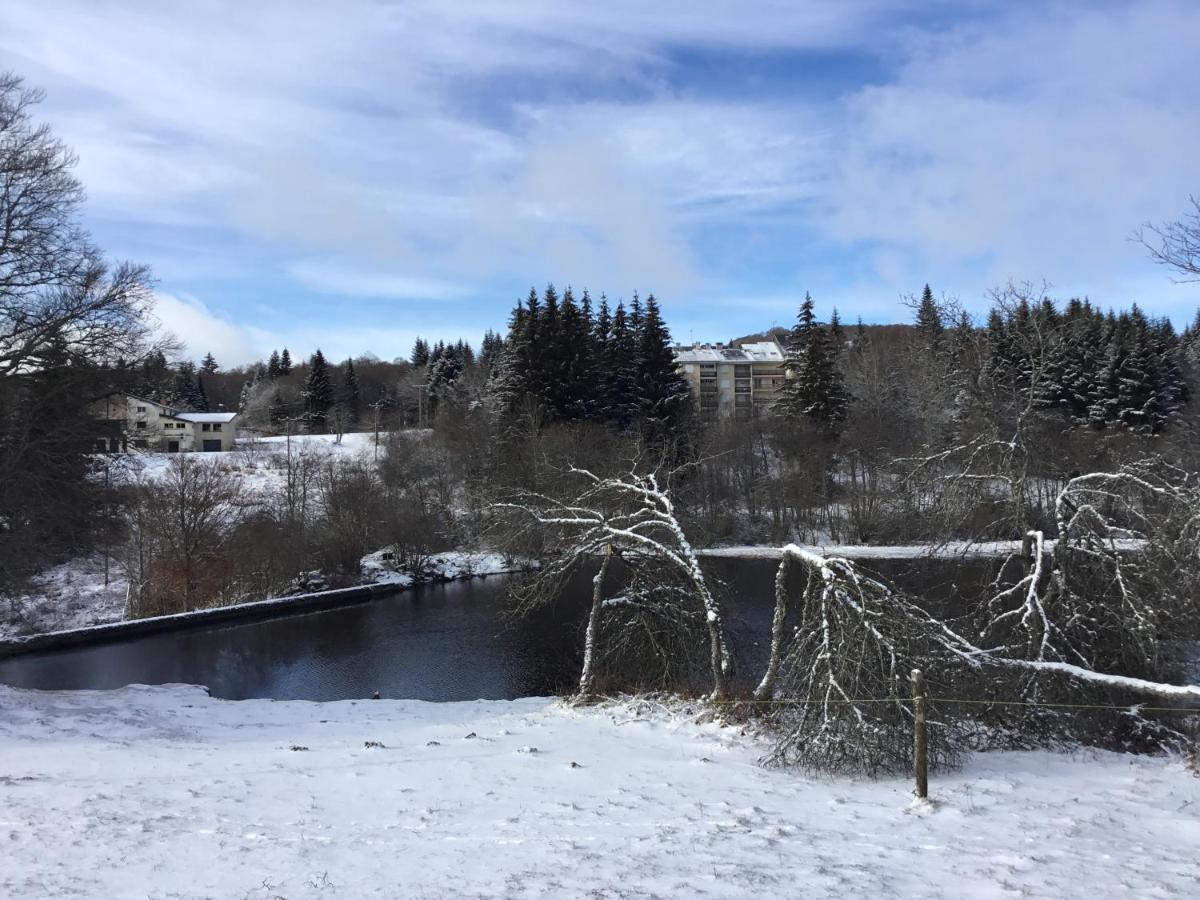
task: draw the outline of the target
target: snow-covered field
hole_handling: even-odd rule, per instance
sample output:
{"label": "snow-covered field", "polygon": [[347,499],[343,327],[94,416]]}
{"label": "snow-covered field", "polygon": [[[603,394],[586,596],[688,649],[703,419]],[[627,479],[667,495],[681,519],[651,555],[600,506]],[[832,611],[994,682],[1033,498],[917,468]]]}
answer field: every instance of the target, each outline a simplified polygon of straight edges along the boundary
{"label": "snow-covered field", "polygon": [[[340,440],[334,435],[294,435],[289,439],[286,435],[260,438],[240,434],[235,449],[227,452],[190,454],[189,458],[203,464],[224,466],[239,478],[242,492],[246,497],[263,497],[282,490],[286,480],[286,459],[289,447],[294,457],[371,457],[375,452],[375,433],[356,432],[343,434]],[[176,454],[158,453],[135,453],[118,459],[123,477],[132,479],[140,477],[151,479],[161,477]],[[409,434],[420,435],[428,432],[412,429]],[[381,443],[387,440],[387,434],[380,434]]]}
{"label": "snow-covered field", "polygon": [[731,728],[697,723],[678,712],[633,702],[577,711],[546,699],[435,704],[412,701],[278,702],[213,700],[197,687],[171,686],[106,692],[42,693],[0,688],[0,895],[7,897],[377,897],[1001,897],[1194,896],[1200,873],[1200,783],[1179,761],[1096,753],[999,753],[975,756],[961,772],[933,777],[931,807],[913,804],[907,781],[820,781],[756,764],[762,746]]}

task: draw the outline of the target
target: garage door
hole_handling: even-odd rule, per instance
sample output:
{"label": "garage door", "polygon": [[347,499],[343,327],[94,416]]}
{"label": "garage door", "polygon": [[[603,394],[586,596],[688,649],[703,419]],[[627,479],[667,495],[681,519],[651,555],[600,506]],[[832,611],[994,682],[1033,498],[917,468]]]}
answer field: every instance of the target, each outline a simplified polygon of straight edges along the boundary
{"label": "garage door", "polygon": [[201,443],[203,444],[202,448],[204,452],[221,452],[221,443],[220,439],[206,439]]}

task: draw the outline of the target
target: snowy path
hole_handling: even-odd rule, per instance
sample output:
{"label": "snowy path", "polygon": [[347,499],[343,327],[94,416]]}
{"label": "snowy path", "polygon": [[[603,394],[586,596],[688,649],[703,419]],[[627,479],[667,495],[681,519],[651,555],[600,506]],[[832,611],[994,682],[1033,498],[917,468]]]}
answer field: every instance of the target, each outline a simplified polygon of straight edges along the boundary
{"label": "snowy path", "polygon": [[86,693],[36,693],[0,688],[0,896],[175,897],[553,897],[1038,896],[1195,896],[1200,869],[1200,782],[1177,762],[1106,754],[1007,753],[976,757],[962,773],[933,779],[937,808],[911,810],[907,782],[819,781],[756,766],[754,748],[738,744],[736,732],[656,714],[638,719],[628,706],[576,712],[546,700],[433,704],[414,701],[281,702],[212,700],[197,688],[175,686]]}

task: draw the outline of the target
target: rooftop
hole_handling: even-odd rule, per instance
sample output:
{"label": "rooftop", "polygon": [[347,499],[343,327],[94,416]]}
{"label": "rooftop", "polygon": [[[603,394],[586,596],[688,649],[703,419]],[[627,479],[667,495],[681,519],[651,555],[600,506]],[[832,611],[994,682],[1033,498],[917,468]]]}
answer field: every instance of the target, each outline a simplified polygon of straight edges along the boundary
{"label": "rooftop", "polygon": [[237,417],[237,413],[230,412],[214,413],[177,412],[173,414],[173,418],[195,423],[227,423],[232,421]]}
{"label": "rooftop", "polygon": [[673,351],[678,363],[722,362],[731,363],[764,362],[783,363],[784,355],[779,345],[773,341],[745,343],[737,347],[720,344],[701,344],[674,347]]}

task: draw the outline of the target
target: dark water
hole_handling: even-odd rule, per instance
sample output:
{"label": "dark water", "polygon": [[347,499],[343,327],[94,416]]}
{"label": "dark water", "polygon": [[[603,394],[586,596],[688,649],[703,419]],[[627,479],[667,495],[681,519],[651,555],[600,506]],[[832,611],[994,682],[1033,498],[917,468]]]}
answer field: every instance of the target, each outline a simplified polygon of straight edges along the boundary
{"label": "dark water", "polygon": [[[567,588],[559,604],[528,619],[512,622],[503,613],[504,578],[494,578],[420,587],[396,595],[337,609],[284,616],[269,620],[160,633],[78,648],[0,659],[0,683],[36,689],[108,689],[130,684],[190,683],[206,685],[214,696],[230,699],[259,698],[325,700],[368,697],[376,690],[384,697],[432,700],[508,699],[567,691],[578,678],[582,645],[582,623],[589,597],[590,579],[581,579]],[[721,585],[740,676],[748,682],[762,672],[772,616],[775,564],[766,560],[711,560],[704,567]],[[979,562],[871,560],[864,565],[939,603],[961,604],[973,597],[988,566]]]}

